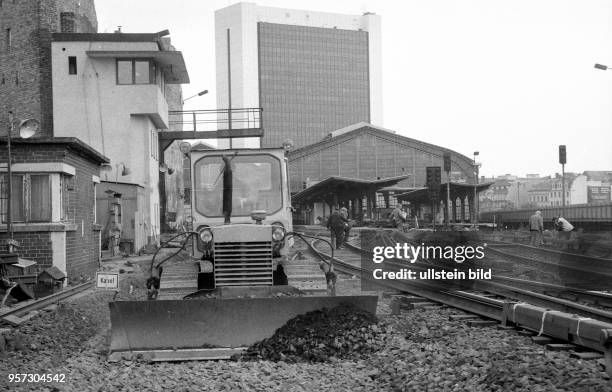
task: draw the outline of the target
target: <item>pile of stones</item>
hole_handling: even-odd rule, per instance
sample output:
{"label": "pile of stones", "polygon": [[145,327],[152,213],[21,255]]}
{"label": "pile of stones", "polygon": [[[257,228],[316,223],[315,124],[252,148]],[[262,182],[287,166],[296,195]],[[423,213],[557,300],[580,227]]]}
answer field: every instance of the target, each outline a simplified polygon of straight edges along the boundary
{"label": "pile of stones", "polygon": [[264,360],[294,362],[324,362],[347,358],[357,358],[376,351],[384,342],[386,332],[385,327],[378,324],[375,316],[352,306],[344,304],[334,308],[318,310],[301,315],[290,320],[282,327],[278,329],[272,337],[256,343],[250,347],[237,359],[244,360]]}

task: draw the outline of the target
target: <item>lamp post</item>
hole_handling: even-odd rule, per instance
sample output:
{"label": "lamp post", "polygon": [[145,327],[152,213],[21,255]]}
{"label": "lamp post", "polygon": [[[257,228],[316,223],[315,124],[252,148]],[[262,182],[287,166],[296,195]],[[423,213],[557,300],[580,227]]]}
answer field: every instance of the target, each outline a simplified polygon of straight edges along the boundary
{"label": "lamp post", "polygon": [[198,93],[193,95],[189,97],[184,99],[182,102],[183,104],[188,100],[198,96],[202,96],[208,93],[208,90],[204,90],[199,92]]}
{"label": "lamp post", "polygon": [[475,177],[474,192],[474,206],[473,204],[474,216],[473,223],[476,224],[478,219],[478,207],[477,209],[478,204],[477,189],[479,173],[479,166],[476,161],[476,156],[480,155],[478,150],[473,153],[473,160]]}
{"label": "lamp post", "polygon": [[[15,118],[13,112],[9,111],[8,113],[9,127],[7,134],[7,187],[8,195],[6,204],[7,208],[6,218],[7,222],[7,230],[8,238],[7,247],[8,253],[13,253],[16,244],[13,237],[12,216],[12,170],[11,147],[11,137],[14,130],[14,126]],[[37,120],[31,119],[26,119],[28,120],[20,121],[19,130],[20,137],[24,139],[32,137],[38,130],[40,124]]]}
{"label": "lamp post", "polygon": [[561,212],[565,217],[566,190],[565,192],[565,165],[567,161],[566,145],[559,145],[559,162],[562,166],[562,175],[561,179],[562,183],[562,205]]}

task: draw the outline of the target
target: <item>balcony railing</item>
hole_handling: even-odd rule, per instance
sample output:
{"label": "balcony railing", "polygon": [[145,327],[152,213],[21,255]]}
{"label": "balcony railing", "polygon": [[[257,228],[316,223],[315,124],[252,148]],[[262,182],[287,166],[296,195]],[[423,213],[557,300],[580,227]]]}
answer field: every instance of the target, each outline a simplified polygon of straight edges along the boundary
{"label": "balcony railing", "polygon": [[169,130],[174,131],[213,131],[239,129],[259,129],[263,128],[262,108],[237,108],[234,109],[200,110],[180,111],[169,111]]}

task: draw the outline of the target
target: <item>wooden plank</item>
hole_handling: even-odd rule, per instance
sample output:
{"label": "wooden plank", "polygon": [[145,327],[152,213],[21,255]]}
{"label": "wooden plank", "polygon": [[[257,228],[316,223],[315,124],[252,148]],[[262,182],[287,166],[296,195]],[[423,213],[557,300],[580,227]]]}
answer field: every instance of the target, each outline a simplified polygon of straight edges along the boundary
{"label": "wooden plank", "polygon": [[576,349],[576,346],[571,344],[563,344],[559,343],[557,344],[553,343],[551,344],[547,344],[546,346],[547,350],[554,351],[567,351]]}
{"label": "wooden plank", "polygon": [[458,321],[467,320],[480,319],[480,316],[476,315],[459,314],[457,315],[450,315],[449,317],[449,321]]}
{"label": "wooden plank", "polygon": [[570,357],[586,360],[598,359],[603,358],[603,354],[598,352],[588,351],[586,352],[574,352],[570,353]]}
{"label": "wooden plank", "polygon": [[471,327],[486,327],[496,325],[498,324],[498,321],[492,320],[467,320],[467,325]]}
{"label": "wooden plank", "polygon": [[413,303],[406,304],[406,308],[411,309],[424,308],[438,305],[434,302],[411,302]]}
{"label": "wooden plank", "polygon": [[535,333],[531,331],[525,330],[521,330],[517,332],[517,333],[522,336],[526,336],[530,337],[535,335]]}
{"label": "wooden plank", "polygon": [[537,344],[540,345],[545,345],[553,343],[554,340],[551,338],[544,336],[532,336],[532,341]]}

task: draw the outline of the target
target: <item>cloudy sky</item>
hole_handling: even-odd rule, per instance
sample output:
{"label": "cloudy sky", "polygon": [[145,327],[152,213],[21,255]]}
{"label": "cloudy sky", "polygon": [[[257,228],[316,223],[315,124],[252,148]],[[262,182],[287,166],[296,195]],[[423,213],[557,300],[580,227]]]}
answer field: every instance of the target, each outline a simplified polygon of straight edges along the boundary
{"label": "cloudy sky", "polygon": [[[351,14],[373,12],[382,16],[383,80],[384,126],[406,136],[447,147],[471,157],[474,151],[480,151],[481,174],[489,175],[538,173],[546,175],[561,171],[556,150],[559,144],[566,144],[568,152],[566,171],[612,170],[612,71],[600,71],[593,68],[595,62],[612,65],[612,0],[478,0],[336,1],[259,0],[257,5]],[[192,84],[183,86],[185,97],[207,88],[210,94],[190,100],[186,109],[207,109],[215,107],[214,10],[236,3],[234,1],[166,0],[97,0],[99,32],[113,32],[119,24],[125,33],[155,32],[169,28],[174,45],[184,53]]]}

